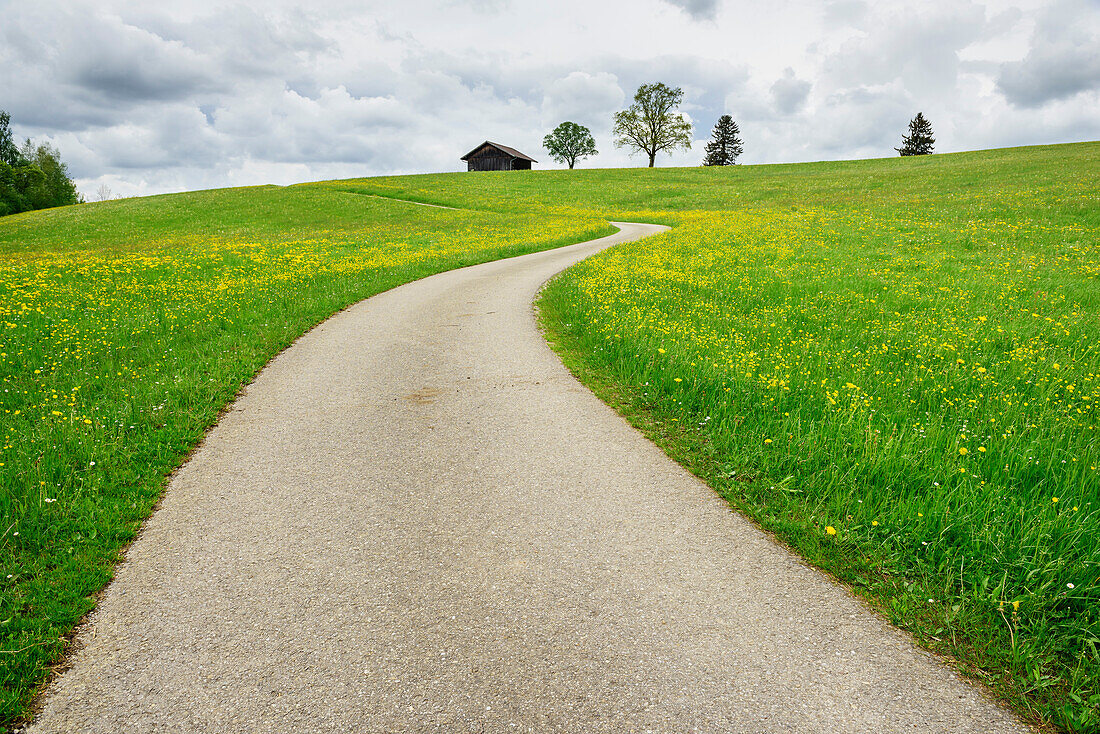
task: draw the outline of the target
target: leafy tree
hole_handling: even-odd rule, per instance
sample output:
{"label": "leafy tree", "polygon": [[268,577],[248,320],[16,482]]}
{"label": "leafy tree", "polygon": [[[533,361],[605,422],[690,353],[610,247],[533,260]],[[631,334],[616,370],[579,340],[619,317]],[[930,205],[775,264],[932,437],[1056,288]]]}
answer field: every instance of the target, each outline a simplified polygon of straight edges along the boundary
{"label": "leafy tree", "polygon": [[68,173],[67,166],[61,160],[59,151],[48,144],[36,144],[28,138],[21,149],[15,149],[14,156],[8,151],[9,156],[18,161],[13,165],[0,160],[0,215],[11,214],[24,211],[79,203],[83,201]]}
{"label": "leafy tree", "polygon": [[593,137],[589,129],[570,121],[565,121],[560,124],[549,134],[544,137],[543,146],[558,163],[568,163],[569,169],[573,169],[576,161],[592,155],[598,155]]}
{"label": "leafy tree", "polygon": [[13,136],[10,127],[10,115],[6,111],[0,110],[0,161],[12,167],[24,164],[25,162],[14,142]]}
{"label": "leafy tree", "polygon": [[930,123],[925,117],[919,112],[909,123],[907,136],[903,136],[902,147],[894,149],[902,156],[925,155],[933,153],[933,145],[936,140],[932,137],[933,131]]}
{"label": "leafy tree", "polygon": [[42,172],[45,190],[45,204],[41,208],[82,203],[82,199],[68,173],[67,165],[61,161],[60,151],[46,143],[35,145],[28,138],[22,150],[22,155]]}
{"label": "leafy tree", "polygon": [[32,210],[46,208],[52,206],[52,197],[45,175],[38,166],[31,164],[13,168],[16,190],[22,197],[26,204],[26,210]]}
{"label": "leafy tree", "polygon": [[692,126],[681,113],[673,111],[682,100],[683,92],[680,88],[671,88],[662,83],[639,86],[630,108],[616,113],[613,132],[616,147],[629,147],[634,152],[643,152],[648,155],[649,167],[653,167],[656,153],[663,150],[670,153],[677,148],[690,149]]}
{"label": "leafy tree", "polygon": [[15,170],[7,162],[0,161],[0,216],[26,211],[29,207],[23,194],[16,186]]}
{"label": "leafy tree", "polygon": [[712,133],[712,140],[706,144],[706,156],[703,162],[703,166],[717,166],[734,165],[738,156],[743,152],[743,142],[739,136],[739,127],[730,115],[722,115],[714,126]]}

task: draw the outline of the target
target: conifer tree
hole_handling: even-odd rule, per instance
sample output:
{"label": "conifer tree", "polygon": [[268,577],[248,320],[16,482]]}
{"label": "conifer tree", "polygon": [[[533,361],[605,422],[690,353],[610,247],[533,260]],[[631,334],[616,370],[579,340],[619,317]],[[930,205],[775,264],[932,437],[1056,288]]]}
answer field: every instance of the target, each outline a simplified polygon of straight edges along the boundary
{"label": "conifer tree", "polygon": [[739,127],[730,115],[722,115],[714,126],[712,133],[712,140],[706,144],[706,156],[703,162],[703,166],[728,165],[734,165],[738,156],[743,152],[743,142],[739,136]]}
{"label": "conifer tree", "polygon": [[921,155],[932,154],[935,140],[930,122],[924,117],[922,113],[918,112],[917,116],[910,121],[907,136],[903,136],[902,147],[894,149],[902,156]]}

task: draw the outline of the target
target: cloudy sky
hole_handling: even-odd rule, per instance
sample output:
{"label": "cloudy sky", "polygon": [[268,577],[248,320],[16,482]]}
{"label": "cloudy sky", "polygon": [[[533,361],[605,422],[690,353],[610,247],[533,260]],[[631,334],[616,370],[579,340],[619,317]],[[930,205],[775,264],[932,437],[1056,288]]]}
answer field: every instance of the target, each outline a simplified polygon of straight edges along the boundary
{"label": "cloudy sky", "polygon": [[464,170],[460,156],[486,138],[511,145],[541,161],[535,168],[557,167],[541,148],[542,135],[567,118],[592,128],[601,154],[580,166],[645,165],[645,159],[612,147],[611,115],[628,104],[638,84],[660,81],[685,90],[683,110],[695,124],[696,145],[687,153],[659,157],[657,165],[697,165],[716,117],[728,112],[739,122],[745,142],[744,164],[891,156],[912,115],[922,110],[936,129],[937,152],[1100,139],[1100,0],[890,0],[551,0],[319,0],[315,2],[195,0],[155,3],[115,0],[0,0],[0,108],[10,112],[16,136],[50,141],[60,148],[81,190],[91,199],[102,182],[124,195],[214,187],[382,174]]}

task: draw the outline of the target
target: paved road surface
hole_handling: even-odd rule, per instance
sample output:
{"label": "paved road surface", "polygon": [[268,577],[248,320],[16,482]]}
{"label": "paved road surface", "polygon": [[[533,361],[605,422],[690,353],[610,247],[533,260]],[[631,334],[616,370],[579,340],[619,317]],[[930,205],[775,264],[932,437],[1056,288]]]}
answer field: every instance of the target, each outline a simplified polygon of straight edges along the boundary
{"label": "paved road surface", "polygon": [[55,683],[31,732],[906,732],[1020,732],[1024,727],[829,581],[777,546],[573,380],[538,334],[530,305],[541,282],[605,245],[654,233],[658,227],[626,224],[616,237],[437,275],[368,299],[311,331],[266,368],[176,476],[83,633],[73,667]]}

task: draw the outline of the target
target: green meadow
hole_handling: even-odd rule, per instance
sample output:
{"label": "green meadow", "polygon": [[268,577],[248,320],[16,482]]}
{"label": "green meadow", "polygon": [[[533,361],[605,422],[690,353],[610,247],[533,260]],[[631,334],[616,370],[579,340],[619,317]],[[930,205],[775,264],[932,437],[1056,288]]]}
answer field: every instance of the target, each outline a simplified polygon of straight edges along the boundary
{"label": "green meadow", "polygon": [[[309,327],[353,301],[430,272],[589,238],[607,232],[606,219],[668,224],[672,232],[602,252],[551,281],[538,304],[551,343],[581,379],[748,516],[975,678],[992,686],[1031,721],[1076,732],[1100,729],[1100,182],[1100,143],[1089,143],[880,160],[722,168],[546,171],[392,177],[191,193],[62,208],[0,219],[0,578],[7,577],[0,600],[0,720],[13,721],[63,652],[65,635],[83,614],[175,467],[255,370]],[[454,206],[458,211],[410,206],[385,197]]]}

